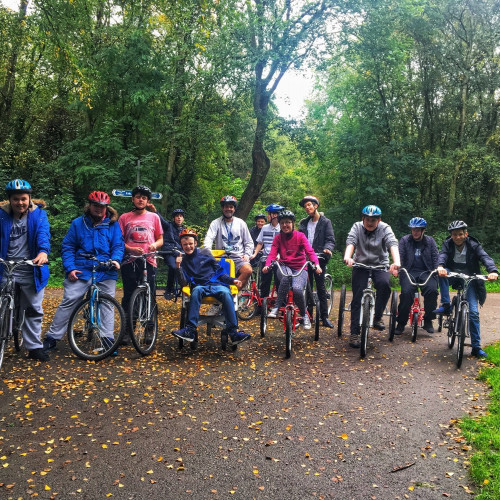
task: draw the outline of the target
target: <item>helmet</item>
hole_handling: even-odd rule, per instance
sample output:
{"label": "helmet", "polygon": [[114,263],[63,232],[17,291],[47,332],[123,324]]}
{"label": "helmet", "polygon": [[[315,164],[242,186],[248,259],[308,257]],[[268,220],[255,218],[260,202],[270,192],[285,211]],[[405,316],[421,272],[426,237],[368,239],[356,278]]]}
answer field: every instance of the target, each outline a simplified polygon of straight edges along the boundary
{"label": "helmet", "polygon": [[303,198],[299,203],[300,207],[304,207],[305,203],[309,201],[314,203],[317,204],[318,207],[320,204],[319,200],[315,197],[310,195],[308,195],[304,197]]}
{"label": "helmet", "polygon": [[279,213],[282,209],[283,211],[284,207],[278,204],[269,204],[264,210],[270,213]]}
{"label": "helmet", "polygon": [[464,221],[458,220],[451,222],[448,227],[448,231],[458,230],[459,229],[467,229],[467,225]]}
{"label": "helmet", "polygon": [[420,217],[413,217],[409,222],[409,227],[412,228],[426,228],[427,225],[426,220]]}
{"label": "helmet", "polygon": [[222,208],[225,204],[233,204],[236,209],[237,205],[237,198],[231,195],[224,195],[220,200],[220,204]]}
{"label": "helmet", "polygon": [[368,205],[364,207],[362,211],[362,215],[372,217],[381,217],[382,213],[381,210],[378,206],[372,205]]}
{"label": "helmet", "polygon": [[262,213],[258,213],[254,218],[255,221],[259,219],[265,219],[266,221],[266,215]]}
{"label": "helmet", "polygon": [[144,185],[137,185],[132,191],[132,197],[133,197],[137,194],[143,194],[147,196],[150,201],[152,197],[152,192],[150,188]]}
{"label": "helmet", "polygon": [[175,217],[177,215],[183,215],[183,217],[185,213],[183,209],[179,208],[172,210],[172,217]]}
{"label": "helmet", "polygon": [[30,183],[24,180],[20,179],[15,179],[8,182],[5,188],[7,195],[18,193],[24,193],[31,194],[32,189]]}
{"label": "helmet", "polygon": [[294,221],[296,220],[295,214],[291,211],[287,209],[284,209],[280,211],[278,217],[278,221],[280,221],[285,218],[288,218]]}
{"label": "helmet", "polygon": [[97,204],[106,206],[110,204],[110,198],[108,194],[102,191],[92,191],[88,196],[88,198],[89,202]]}
{"label": "helmet", "polygon": [[179,235],[179,240],[185,237],[193,237],[197,242],[198,240],[198,236],[195,230],[188,228],[186,228],[181,231]]}

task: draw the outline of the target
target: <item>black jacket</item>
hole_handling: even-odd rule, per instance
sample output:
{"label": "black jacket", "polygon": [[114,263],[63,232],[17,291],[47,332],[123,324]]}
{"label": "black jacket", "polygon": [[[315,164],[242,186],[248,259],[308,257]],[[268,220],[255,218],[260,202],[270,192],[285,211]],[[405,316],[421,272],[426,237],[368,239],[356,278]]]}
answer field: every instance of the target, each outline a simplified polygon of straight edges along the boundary
{"label": "black jacket", "polygon": [[[432,237],[424,235],[422,241],[422,258],[427,270],[431,271],[436,269],[438,264],[438,249],[435,241]],[[401,264],[401,266],[410,271],[413,265],[414,259],[414,240],[411,234],[407,234],[400,239],[399,244],[399,249]]]}
{"label": "black jacket", "polygon": [[[485,251],[477,239],[469,236],[464,240],[467,249],[466,258],[466,266],[475,274],[480,274],[480,263],[483,263],[486,268],[488,273],[498,273],[498,270],[493,260]],[[454,272],[453,261],[455,250],[455,245],[450,236],[443,242],[441,251],[438,257],[438,266],[442,266]],[[478,300],[482,306],[486,298],[486,294],[485,283],[476,279],[473,283],[476,289],[478,296]]]}
{"label": "black jacket", "polygon": [[[312,247],[317,254],[322,252],[327,249],[333,252],[335,245],[335,238],[331,220],[320,214],[320,218],[317,223]],[[298,230],[307,236],[307,225],[312,216],[308,216],[300,221]],[[329,262],[329,256],[325,256],[325,261]]]}
{"label": "black jacket", "polygon": [[185,226],[178,226],[172,221],[168,221],[159,214],[158,213],[164,233],[163,236],[164,242],[162,248],[163,251],[166,251],[174,249],[182,250],[181,243],[180,245],[179,235],[182,230],[185,229]]}

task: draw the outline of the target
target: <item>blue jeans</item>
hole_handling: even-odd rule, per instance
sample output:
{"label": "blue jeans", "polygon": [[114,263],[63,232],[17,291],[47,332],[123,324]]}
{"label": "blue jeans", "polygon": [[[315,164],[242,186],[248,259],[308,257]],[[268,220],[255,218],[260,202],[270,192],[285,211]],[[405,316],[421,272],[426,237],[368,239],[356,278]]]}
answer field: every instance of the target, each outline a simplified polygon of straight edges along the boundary
{"label": "blue jeans", "polygon": [[[466,299],[469,305],[469,327],[470,331],[472,348],[476,348],[480,347],[480,331],[479,308],[478,300],[475,287],[471,284],[470,284],[467,291]],[[448,278],[439,277],[439,284],[442,304],[450,304],[449,283]]]}
{"label": "blue jeans", "polygon": [[205,285],[203,286],[196,286],[191,290],[191,294],[187,322],[187,326],[192,329],[196,329],[198,324],[200,306],[203,298],[206,297],[215,297],[222,305],[226,323],[226,330],[230,333],[236,332],[238,328],[238,324],[233,301],[229,288],[223,285]]}

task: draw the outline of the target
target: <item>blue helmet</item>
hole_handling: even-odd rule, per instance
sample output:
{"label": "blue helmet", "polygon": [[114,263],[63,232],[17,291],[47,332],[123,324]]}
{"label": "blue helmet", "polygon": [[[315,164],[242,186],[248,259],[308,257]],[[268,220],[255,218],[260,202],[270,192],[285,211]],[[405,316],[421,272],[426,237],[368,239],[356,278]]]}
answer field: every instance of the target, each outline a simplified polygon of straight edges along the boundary
{"label": "blue helmet", "polygon": [[278,204],[269,204],[265,209],[266,212],[271,212],[269,213],[275,212],[273,213],[278,213],[286,207],[284,207]]}
{"label": "blue helmet", "polygon": [[420,217],[413,217],[409,222],[409,227],[412,228],[426,228],[427,225],[426,220]]}
{"label": "blue helmet", "polygon": [[31,194],[32,188],[29,182],[21,179],[15,179],[8,182],[5,188],[7,195],[10,195],[16,193],[26,193]]}
{"label": "blue helmet", "polygon": [[381,217],[382,213],[381,209],[377,206],[373,205],[368,205],[364,207],[362,211],[362,215],[372,217]]}

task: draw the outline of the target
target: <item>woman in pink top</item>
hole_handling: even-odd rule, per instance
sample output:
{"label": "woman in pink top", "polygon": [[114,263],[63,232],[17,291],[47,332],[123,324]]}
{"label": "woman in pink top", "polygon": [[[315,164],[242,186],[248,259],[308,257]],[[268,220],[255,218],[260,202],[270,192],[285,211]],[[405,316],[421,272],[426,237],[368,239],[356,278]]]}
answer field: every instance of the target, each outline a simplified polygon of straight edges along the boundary
{"label": "woman in pink top", "polygon": [[[273,318],[277,316],[279,308],[285,305],[290,284],[289,278],[283,280],[283,276],[294,274],[301,269],[306,262],[306,257],[316,265],[316,273],[321,273],[322,271],[319,265],[319,261],[306,236],[301,232],[294,230],[295,214],[288,210],[284,210],[279,213],[278,219],[281,230],[279,234],[274,238],[270,252],[267,258],[263,272],[265,273],[269,272],[269,267],[279,254],[281,267],[277,271],[277,277],[280,283],[278,290],[276,307],[270,311],[268,317]],[[306,312],[306,305],[304,295],[304,290],[306,286],[308,277],[307,268],[304,268],[297,277],[292,278],[292,286],[295,303],[299,309],[300,314],[303,318],[303,325],[306,330],[311,328],[310,320]]]}

